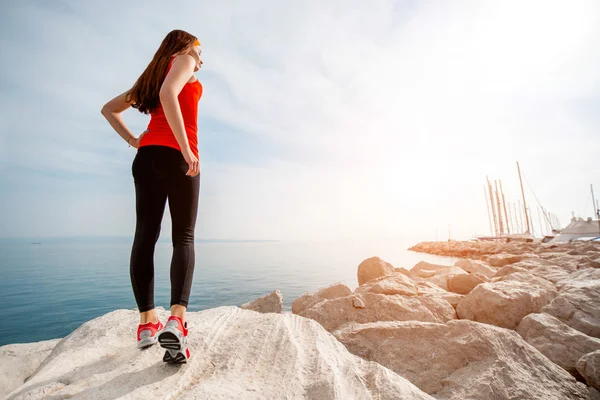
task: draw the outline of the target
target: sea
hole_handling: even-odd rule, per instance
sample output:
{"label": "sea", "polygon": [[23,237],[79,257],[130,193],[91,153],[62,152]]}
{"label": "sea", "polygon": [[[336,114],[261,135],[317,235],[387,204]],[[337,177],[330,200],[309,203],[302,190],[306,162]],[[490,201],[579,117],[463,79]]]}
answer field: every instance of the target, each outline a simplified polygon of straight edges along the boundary
{"label": "sea", "polygon": [[[117,309],[133,309],[137,307],[131,285],[129,267],[132,238],[122,237],[82,238],[0,239],[0,309],[3,315],[0,319],[0,346],[15,343],[27,343],[65,337],[85,322]],[[278,289],[282,293],[284,312],[291,312],[291,304],[297,297],[337,282],[345,283],[352,289],[357,287],[357,267],[366,258],[377,256],[397,267],[412,268],[419,260],[448,265],[455,263],[456,259],[411,252],[407,250],[419,240],[329,241],[227,241],[209,240],[195,242],[196,260],[188,312],[228,305],[240,305]],[[172,246],[166,239],[157,243],[155,253],[155,305],[169,310],[170,294],[169,270]]]}

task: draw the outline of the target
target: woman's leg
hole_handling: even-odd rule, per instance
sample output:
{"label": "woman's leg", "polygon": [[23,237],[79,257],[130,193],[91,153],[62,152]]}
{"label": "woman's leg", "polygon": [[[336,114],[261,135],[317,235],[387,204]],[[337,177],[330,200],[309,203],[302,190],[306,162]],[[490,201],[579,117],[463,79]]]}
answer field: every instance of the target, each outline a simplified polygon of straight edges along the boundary
{"label": "woman's leg", "polygon": [[155,170],[156,152],[143,148],[138,151],[132,167],[134,179],[136,199],[136,227],[130,262],[130,276],[135,298],[140,312],[140,323],[155,322],[157,318],[154,309],[154,255],[155,245],[159,237],[167,196],[163,183],[158,178]]}
{"label": "woman's leg", "polygon": [[172,232],[173,252],[170,271],[171,289],[171,315],[179,316],[184,321],[190,295],[195,262],[194,233],[197,215],[199,196],[200,174],[194,177],[186,176],[188,166],[180,152],[176,160],[176,168],[173,168],[172,175],[168,189],[169,208],[172,221]]}

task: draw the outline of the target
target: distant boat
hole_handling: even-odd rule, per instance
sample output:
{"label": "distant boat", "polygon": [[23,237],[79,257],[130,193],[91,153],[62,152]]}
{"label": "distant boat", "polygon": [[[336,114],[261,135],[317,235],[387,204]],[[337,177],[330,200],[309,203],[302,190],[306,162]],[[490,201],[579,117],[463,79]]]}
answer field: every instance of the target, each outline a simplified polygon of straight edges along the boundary
{"label": "distant boat", "polygon": [[576,240],[600,241],[600,221],[589,218],[586,219],[573,217],[570,224],[560,231],[560,233],[551,240],[552,243],[563,242],[570,242]]}

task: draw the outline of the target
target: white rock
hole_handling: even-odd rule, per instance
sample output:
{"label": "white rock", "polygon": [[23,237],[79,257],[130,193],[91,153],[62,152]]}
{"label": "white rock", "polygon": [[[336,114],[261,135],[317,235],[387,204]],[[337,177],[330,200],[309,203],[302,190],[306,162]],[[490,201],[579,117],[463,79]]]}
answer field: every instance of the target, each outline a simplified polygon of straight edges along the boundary
{"label": "white rock", "polygon": [[[518,325],[522,318],[531,313],[537,313],[556,296],[556,290],[545,286],[517,281],[502,281],[498,282],[483,283],[477,286],[459,303],[456,310],[459,318],[482,322],[506,328],[513,329]],[[511,273],[508,277],[515,275]]]}
{"label": "white rock", "polygon": [[485,282],[484,280],[474,274],[461,274],[455,275],[449,277],[447,281],[448,290],[456,293],[465,295],[469,293],[478,285]]}
{"label": "white rock", "polygon": [[1,398],[23,384],[27,378],[31,376],[44,360],[51,352],[55,346],[61,339],[53,339],[32,343],[22,343],[5,345],[0,347],[0,398]]}
{"label": "white rock", "polygon": [[348,286],[342,283],[336,283],[311,293],[307,293],[295,300],[292,304],[292,312],[297,314],[319,302],[328,299],[333,299],[349,295],[352,291]]}
{"label": "white rock", "polygon": [[493,267],[500,268],[506,265],[516,263],[524,259],[523,255],[508,254],[502,253],[501,254],[497,254],[484,257],[483,256],[483,260]]}
{"label": "white rock", "polygon": [[[432,276],[428,274],[435,274],[455,268],[458,268],[451,265],[442,265],[434,264],[423,261],[418,263],[410,270],[412,274],[420,276],[420,271],[424,270],[428,271],[425,276]],[[467,272],[463,270],[463,274]]]}
{"label": "white rock", "polygon": [[[314,321],[293,314],[259,313],[231,306],[186,313],[186,318],[190,326],[189,345],[192,355],[187,364],[179,366],[166,365],[161,361],[164,350],[156,345],[144,350],[136,349],[135,335],[139,314],[131,310],[117,310],[86,323],[59,342],[41,366],[27,382],[13,391],[9,398],[39,399],[76,397],[83,399],[162,399],[166,398],[197,399],[411,399],[432,399],[407,380],[374,362],[366,361],[349,353],[341,343]],[[157,312],[162,321],[167,319],[168,312]]]}
{"label": "white rock", "polygon": [[467,259],[463,259],[456,262],[455,266],[460,268],[468,272],[473,273],[477,272],[489,278],[493,277],[496,273],[496,269],[492,268],[486,264],[480,261],[473,260]]}
{"label": "white rock", "polygon": [[596,280],[581,281],[562,286],[558,295],[550,304],[543,309],[543,312],[550,314],[562,321],[573,328],[593,337],[600,338],[600,281]]}
{"label": "white rock", "polygon": [[555,363],[566,370],[574,376],[579,378],[579,374],[576,367],[577,362],[583,355],[600,349],[600,339],[590,337],[570,327],[554,317],[547,314],[534,313],[527,316],[522,320],[516,330],[526,341]]}
{"label": "white rock", "polygon": [[478,399],[486,400],[529,399],[559,400],[588,398],[588,390],[586,386],[578,382],[568,373],[553,363],[522,339],[516,332],[493,326],[464,320],[453,320],[444,324],[413,321],[388,321],[349,325],[333,333],[351,352],[366,359],[376,361],[408,379],[424,391],[439,399],[449,400]]}
{"label": "white rock", "polygon": [[263,313],[281,313],[282,309],[283,299],[280,291],[277,289],[271,293],[261,297],[253,301],[244,304],[239,307],[245,309],[251,310]]}
{"label": "white rock", "polygon": [[414,296],[418,293],[415,282],[409,277],[401,273],[396,272],[391,275],[384,276],[371,280],[355,289],[354,293],[366,293],[366,292],[392,295],[397,294],[410,296]]}
{"label": "white rock", "polygon": [[416,284],[419,296],[438,298],[445,300],[452,305],[455,310],[457,306],[464,297],[464,295],[456,294],[458,293],[449,292],[432,283],[425,281],[417,281]]}
{"label": "white rock", "polygon": [[363,261],[358,267],[357,275],[358,281],[359,286],[371,280],[382,276],[389,275],[395,272],[395,269],[390,263],[386,262],[378,257],[372,257]]}
{"label": "white rock", "polygon": [[[456,313],[453,307],[445,300],[438,298],[417,296],[386,295],[371,293],[358,293],[345,297],[321,302],[310,308],[304,310],[299,315],[313,319],[318,322],[328,331],[332,331],[347,323],[363,323],[384,320],[416,320],[432,322],[445,322],[456,317]],[[354,304],[355,297],[361,298],[364,308],[356,308]]]}
{"label": "white rock", "polygon": [[563,279],[557,282],[556,285],[559,289],[565,286],[576,286],[583,282],[600,281],[600,269],[596,268],[585,268],[572,273],[567,276]]}

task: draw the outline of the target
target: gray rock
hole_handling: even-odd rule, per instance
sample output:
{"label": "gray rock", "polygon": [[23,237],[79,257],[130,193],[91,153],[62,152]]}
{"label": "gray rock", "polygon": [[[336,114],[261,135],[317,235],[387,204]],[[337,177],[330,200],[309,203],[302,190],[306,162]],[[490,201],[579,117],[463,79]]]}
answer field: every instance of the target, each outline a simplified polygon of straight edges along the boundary
{"label": "gray rock", "polygon": [[330,299],[329,300],[349,295],[352,291],[348,286],[342,283],[336,283],[311,293],[307,293],[295,300],[292,304],[292,312],[296,314],[324,300]]}
{"label": "gray rock", "polygon": [[600,391],[600,349],[582,356],[576,365],[578,371],[585,379],[588,385]]}
{"label": "gray rock", "polygon": [[263,313],[281,313],[283,301],[282,296],[280,291],[276,289],[276,290],[271,293],[261,297],[253,301],[244,304],[239,307],[245,309],[251,310]]}
{"label": "gray rock", "polygon": [[395,272],[395,269],[390,263],[386,262],[378,257],[372,257],[365,260],[358,266],[357,277],[359,286],[371,280],[382,276],[389,275]]}
{"label": "gray rock", "polygon": [[[507,281],[484,283],[477,286],[459,303],[456,310],[459,318],[482,322],[506,328],[513,329],[518,325],[522,318],[529,314],[538,312],[551,301],[557,294],[556,290],[545,285],[539,285],[532,283],[521,282],[516,281]],[[515,275],[511,273],[508,277]]]}
{"label": "gray rock", "polygon": [[600,339],[590,337],[570,327],[554,317],[547,314],[534,313],[527,316],[522,320],[517,328],[517,332],[530,344],[555,363],[570,373],[577,378],[581,378],[577,370],[576,364],[583,355],[600,349]]}

